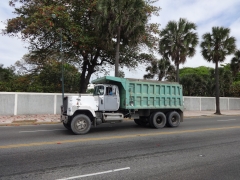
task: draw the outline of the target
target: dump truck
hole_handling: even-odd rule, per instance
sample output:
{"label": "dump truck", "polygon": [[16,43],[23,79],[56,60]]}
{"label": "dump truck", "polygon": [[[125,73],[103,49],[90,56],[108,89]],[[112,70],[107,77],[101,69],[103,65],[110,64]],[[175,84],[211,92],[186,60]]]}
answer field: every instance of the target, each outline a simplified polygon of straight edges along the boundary
{"label": "dump truck", "polygon": [[127,119],[132,120],[138,125],[154,128],[162,128],[166,126],[174,127],[178,127],[181,121],[183,123],[183,111],[184,109],[183,104],[182,85],[175,82],[164,82],[152,80],[146,80],[105,76],[92,81],[94,85],[94,91],[92,95],[82,94],[78,96],[70,96],[64,97],[63,106],[61,106],[61,120],[66,128],[76,134],[84,134],[88,133],[90,129],[103,123],[118,123]]}

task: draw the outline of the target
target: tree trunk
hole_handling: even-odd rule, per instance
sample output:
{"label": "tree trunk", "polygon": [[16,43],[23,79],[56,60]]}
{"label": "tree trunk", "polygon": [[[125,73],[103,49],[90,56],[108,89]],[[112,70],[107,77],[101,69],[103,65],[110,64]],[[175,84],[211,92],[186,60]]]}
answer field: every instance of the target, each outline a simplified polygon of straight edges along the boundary
{"label": "tree trunk", "polygon": [[219,96],[220,92],[219,91],[219,77],[218,64],[218,60],[215,64],[215,78],[216,90],[215,88],[216,94],[216,110],[215,114],[220,115],[221,115],[220,108],[220,102],[219,98],[220,100]]}
{"label": "tree trunk", "polygon": [[87,63],[85,60],[83,63],[81,75],[80,80],[80,86],[79,93],[85,93],[87,88],[86,82],[87,83],[85,78],[87,69]]}
{"label": "tree trunk", "polygon": [[85,61],[83,64],[82,71],[80,79],[81,80],[80,89],[79,93],[86,93],[88,84],[92,74],[94,73],[94,69],[95,65],[94,64],[90,65],[89,63]]}
{"label": "tree trunk", "polygon": [[120,31],[121,29],[119,25],[117,28],[117,42],[116,47],[115,62],[115,77],[119,77],[119,55],[120,41]]}
{"label": "tree trunk", "polygon": [[180,83],[179,82],[179,64],[176,64],[176,82]]}
{"label": "tree trunk", "polygon": [[[82,71],[80,79],[80,88],[79,93],[86,93],[88,84],[92,74],[95,72],[95,68],[98,64],[97,65],[97,60],[99,56],[100,52],[100,49],[97,49],[96,54],[95,52],[94,58],[89,61],[88,56],[87,54],[84,58],[83,66],[82,67]],[[91,60],[91,64],[90,62]]]}

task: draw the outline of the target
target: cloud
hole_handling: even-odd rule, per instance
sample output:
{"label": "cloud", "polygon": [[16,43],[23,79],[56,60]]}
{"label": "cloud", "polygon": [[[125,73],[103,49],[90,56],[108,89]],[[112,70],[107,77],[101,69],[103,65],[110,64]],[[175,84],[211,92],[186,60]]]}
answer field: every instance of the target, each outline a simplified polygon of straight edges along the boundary
{"label": "cloud", "polygon": [[231,32],[231,36],[235,37],[237,41],[236,43],[239,50],[240,50],[240,32],[239,34],[240,30],[240,17],[230,25]]}
{"label": "cloud", "polygon": [[[17,60],[20,60],[23,56],[23,55],[27,53],[27,49],[24,47],[28,44],[24,44],[21,40],[17,38],[0,35],[0,64],[3,64],[5,68],[6,67],[7,67],[14,64]],[[12,18],[16,15],[12,14],[13,8],[8,5],[8,1],[1,1],[0,4],[0,31],[5,28],[5,24],[7,20],[8,19]]]}

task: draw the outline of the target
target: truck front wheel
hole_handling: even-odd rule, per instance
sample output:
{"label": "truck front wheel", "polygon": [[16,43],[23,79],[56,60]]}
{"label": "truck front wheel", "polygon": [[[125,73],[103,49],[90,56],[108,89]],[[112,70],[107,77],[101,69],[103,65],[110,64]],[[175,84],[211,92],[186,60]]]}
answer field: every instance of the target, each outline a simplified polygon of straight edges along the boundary
{"label": "truck front wheel", "polygon": [[87,134],[91,127],[91,121],[88,116],[84,115],[85,114],[81,114],[76,116],[72,119],[71,124],[71,128],[73,133],[78,135]]}
{"label": "truck front wheel", "polygon": [[166,124],[166,117],[164,113],[160,112],[156,112],[154,115],[150,116],[150,123],[151,127],[159,128],[163,128]]}

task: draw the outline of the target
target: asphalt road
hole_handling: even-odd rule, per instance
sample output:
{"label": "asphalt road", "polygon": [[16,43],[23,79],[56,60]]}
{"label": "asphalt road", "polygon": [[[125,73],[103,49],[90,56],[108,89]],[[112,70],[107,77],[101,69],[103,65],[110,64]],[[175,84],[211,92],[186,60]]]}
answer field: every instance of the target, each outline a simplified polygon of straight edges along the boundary
{"label": "asphalt road", "polygon": [[59,179],[105,179],[123,180],[128,179],[161,179],[168,180],[172,179],[197,180],[228,180],[240,179],[240,116],[219,116],[221,117],[188,118],[177,128],[150,129],[138,126],[132,121],[126,122],[119,124],[110,124],[102,125],[92,129],[88,134],[81,136],[74,135],[65,129],[61,124],[51,125],[20,126],[14,127],[0,127],[0,179],[9,180],[14,179],[29,179],[33,180],[42,179],[46,180]]}

